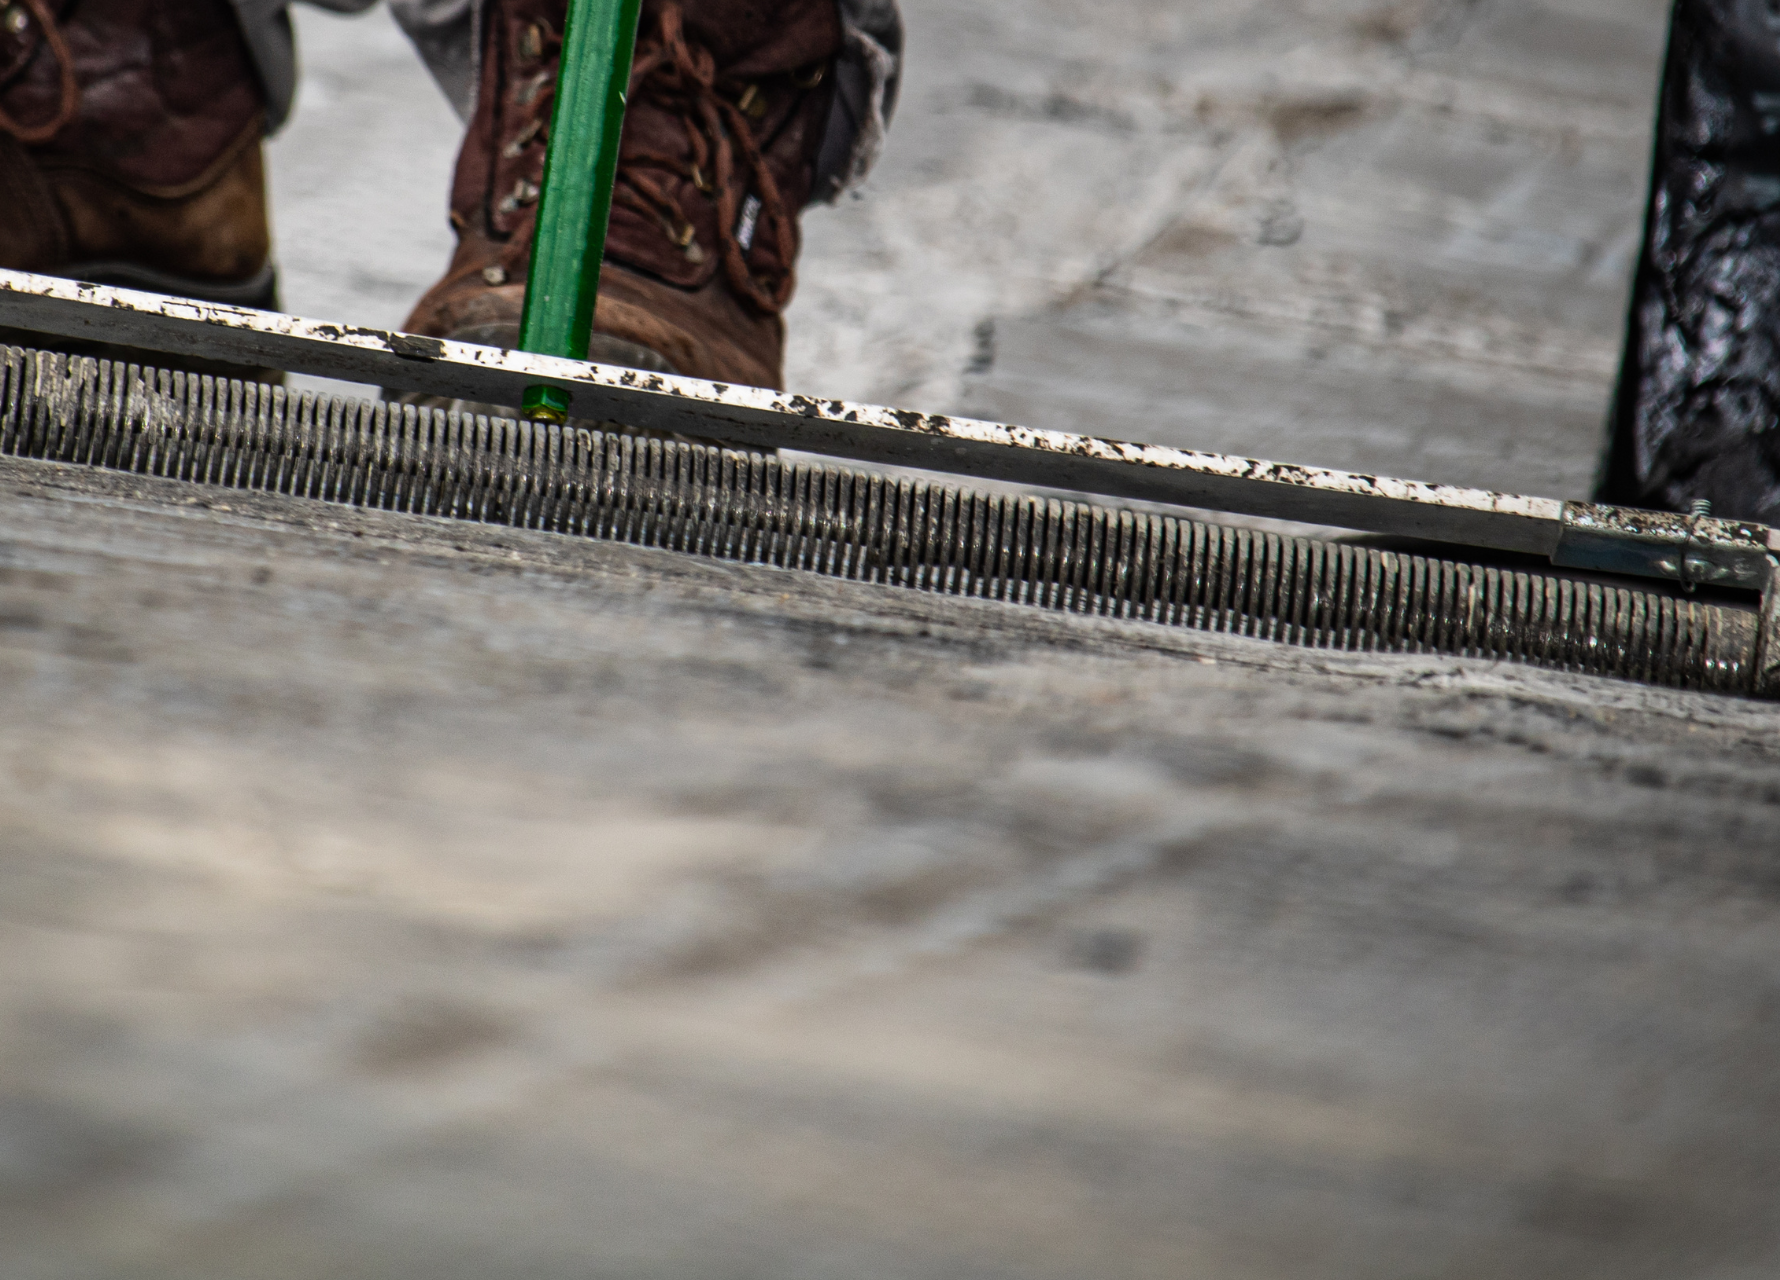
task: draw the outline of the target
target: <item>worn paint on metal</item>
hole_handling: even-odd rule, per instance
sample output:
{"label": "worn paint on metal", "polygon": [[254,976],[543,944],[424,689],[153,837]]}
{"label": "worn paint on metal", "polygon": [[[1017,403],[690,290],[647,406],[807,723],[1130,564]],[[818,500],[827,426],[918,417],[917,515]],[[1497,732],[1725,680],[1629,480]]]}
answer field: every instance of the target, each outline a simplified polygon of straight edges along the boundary
{"label": "worn paint on metal", "polygon": [[[302,318],[23,273],[0,271],[0,324],[38,332],[251,364],[497,404],[518,404],[526,387],[546,382],[565,391],[575,417],[704,436],[759,447],[785,447],[834,456],[1496,549],[1577,557],[1569,562],[1639,574],[1763,589],[1780,536],[1766,526],[1700,517],[1680,517],[1087,436],[733,385]],[[1674,554],[1671,534],[1685,526],[1681,552]]]}

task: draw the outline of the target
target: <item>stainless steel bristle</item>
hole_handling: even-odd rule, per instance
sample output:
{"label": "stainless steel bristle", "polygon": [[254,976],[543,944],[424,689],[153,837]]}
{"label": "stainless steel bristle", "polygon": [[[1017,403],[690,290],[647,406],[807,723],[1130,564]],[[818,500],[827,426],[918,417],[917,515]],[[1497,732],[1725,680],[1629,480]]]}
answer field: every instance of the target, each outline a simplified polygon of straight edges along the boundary
{"label": "stainless steel bristle", "polygon": [[997,495],[843,467],[785,462],[772,455],[639,436],[304,393],[264,385],[17,348],[0,349],[0,453],[395,511],[539,529],[928,591],[1241,635],[1308,647],[1503,659],[1682,688],[1755,693],[1759,622],[1754,611],[1613,585],[1203,523],[1177,517],[1033,496]]}

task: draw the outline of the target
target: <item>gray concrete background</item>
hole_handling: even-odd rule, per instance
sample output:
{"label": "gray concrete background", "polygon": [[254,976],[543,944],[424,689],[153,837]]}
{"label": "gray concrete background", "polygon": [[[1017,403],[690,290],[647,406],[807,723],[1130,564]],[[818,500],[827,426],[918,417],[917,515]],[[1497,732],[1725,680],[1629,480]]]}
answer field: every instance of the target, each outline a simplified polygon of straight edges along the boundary
{"label": "gray concrete background", "polygon": [[298,314],[398,329],[420,294],[442,274],[454,244],[446,218],[449,182],[462,127],[385,8],[348,18],[298,4],[292,14],[297,31],[300,76],[293,120],[267,147],[275,252],[280,264],[284,307]]}
{"label": "gray concrete background", "polygon": [[[1269,1277],[1756,1280],[1780,1267],[1780,737],[1773,707],[1461,660],[1332,654],[859,586],[599,544],[0,461],[0,1275],[33,1279],[710,1277],[714,1280]],[[1662,34],[1660,4],[922,3],[912,6],[909,98],[868,197],[812,216],[790,366],[800,389],[1564,494],[1586,485],[1613,361]],[[308,67],[296,125],[272,149],[280,242],[293,311],[392,324],[444,260],[443,187],[456,129],[385,18],[300,17]]]}

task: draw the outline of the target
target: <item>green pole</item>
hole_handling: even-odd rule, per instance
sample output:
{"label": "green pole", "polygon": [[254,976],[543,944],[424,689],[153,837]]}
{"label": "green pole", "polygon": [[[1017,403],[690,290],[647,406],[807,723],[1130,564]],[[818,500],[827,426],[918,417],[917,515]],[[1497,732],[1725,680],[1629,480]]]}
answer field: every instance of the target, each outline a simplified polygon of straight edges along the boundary
{"label": "green pole", "polygon": [[[642,0],[569,0],[518,345],[530,353],[586,359],[617,169],[626,95]],[[559,422],[565,420],[570,398],[562,389],[539,384],[525,390],[522,408],[528,417]]]}

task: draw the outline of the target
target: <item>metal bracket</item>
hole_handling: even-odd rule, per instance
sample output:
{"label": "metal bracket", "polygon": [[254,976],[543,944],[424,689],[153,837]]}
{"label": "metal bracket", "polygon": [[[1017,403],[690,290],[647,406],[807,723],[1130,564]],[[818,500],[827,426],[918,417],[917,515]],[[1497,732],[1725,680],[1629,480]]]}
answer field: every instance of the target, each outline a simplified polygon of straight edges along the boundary
{"label": "metal bracket", "polygon": [[1761,698],[1780,698],[1780,555],[1776,555],[1775,531],[1764,525],[1699,516],[1570,502],[1564,505],[1560,539],[1550,559],[1557,566],[1678,581],[1688,588],[1703,585],[1760,592],[1761,600],[1757,626],[1752,693]]}
{"label": "metal bracket", "polygon": [[1689,588],[1702,585],[1763,592],[1768,588],[1774,563],[1775,531],[1765,525],[1700,516],[1573,502],[1564,504],[1561,517],[1562,530],[1550,560],[1557,566],[1677,581]]}

